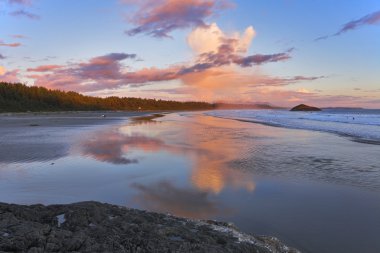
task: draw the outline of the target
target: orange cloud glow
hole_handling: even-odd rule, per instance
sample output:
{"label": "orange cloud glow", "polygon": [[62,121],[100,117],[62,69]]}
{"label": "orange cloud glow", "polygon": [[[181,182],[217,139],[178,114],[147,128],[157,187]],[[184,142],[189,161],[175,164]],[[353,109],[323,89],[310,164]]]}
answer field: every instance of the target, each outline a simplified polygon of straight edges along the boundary
{"label": "orange cloud glow", "polygon": [[0,40],[0,47],[17,47],[21,46],[21,43],[6,43]]}
{"label": "orange cloud glow", "polygon": [[6,71],[8,70],[5,67],[1,66],[0,67],[0,82],[6,82],[15,83],[20,81],[18,77],[19,71],[19,70]]}

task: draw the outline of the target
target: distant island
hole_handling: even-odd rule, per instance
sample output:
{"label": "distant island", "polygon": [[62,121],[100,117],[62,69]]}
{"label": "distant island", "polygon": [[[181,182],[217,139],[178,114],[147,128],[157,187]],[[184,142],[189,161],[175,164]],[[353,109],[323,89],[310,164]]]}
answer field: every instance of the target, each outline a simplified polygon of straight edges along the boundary
{"label": "distant island", "polygon": [[148,99],[128,97],[118,97],[114,96],[105,98],[87,96],[71,91],[67,92],[58,90],[51,90],[44,87],[29,86],[18,83],[10,83],[0,82],[0,112],[55,111],[114,111],[118,110],[129,111],[179,110],[206,110],[215,109],[215,104],[203,102],[183,102],[155,99]]}
{"label": "distant island", "polygon": [[321,111],[321,109],[316,107],[309,106],[304,104],[299,104],[301,105],[298,105],[292,108],[290,111]]}

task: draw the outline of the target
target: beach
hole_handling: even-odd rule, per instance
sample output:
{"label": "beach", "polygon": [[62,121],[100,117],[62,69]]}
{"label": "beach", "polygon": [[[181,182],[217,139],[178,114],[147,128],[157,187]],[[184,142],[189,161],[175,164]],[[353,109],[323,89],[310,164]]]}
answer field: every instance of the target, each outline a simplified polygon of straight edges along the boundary
{"label": "beach", "polygon": [[[379,171],[380,165],[376,155],[380,153],[380,146],[356,141],[338,134],[304,129],[292,129],[211,116],[208,112],[180,112],[146,118],[142,113],[115,113],[91,112],[87,113],[29,114],[1,115],[0,190],[0,202],[19,204],[67,204],[84,201],[94,201],[135,208],[199,220],[214,220],[232,222],[244,232],[249,234],[275,236],[286,244],[303,252],[364,252],[378,252],[380,248],[377,236],[380,232],[380,186]],[[130,116],[144,116],[138,120],[133,120]]]}

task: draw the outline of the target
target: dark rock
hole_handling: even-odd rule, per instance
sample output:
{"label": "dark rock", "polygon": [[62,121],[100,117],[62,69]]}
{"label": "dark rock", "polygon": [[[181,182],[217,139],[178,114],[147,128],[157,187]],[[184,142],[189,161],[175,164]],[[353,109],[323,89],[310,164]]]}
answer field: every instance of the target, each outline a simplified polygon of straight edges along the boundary
{"label": "dark rock", "polygon": [[300,105],[294,107],[289,111],[321,111],[321,109],[316,107],[309,106],[304,104],[300,104]]}
{"label": "dark rock", "polygon": [[222,252],[289,253],[298,251],[287,247],[274,237],[255,236],[242,233],[236,227],[229,223],[213,221],[191,220],[168,215],[149,212],[112,205],[93,202],[83,202],[67,205],[55,205],[47,206],[37,205],[29,206],[6,204],[0,203],[0,252],[28,252],[32,253],[47,252],[141,252]]}

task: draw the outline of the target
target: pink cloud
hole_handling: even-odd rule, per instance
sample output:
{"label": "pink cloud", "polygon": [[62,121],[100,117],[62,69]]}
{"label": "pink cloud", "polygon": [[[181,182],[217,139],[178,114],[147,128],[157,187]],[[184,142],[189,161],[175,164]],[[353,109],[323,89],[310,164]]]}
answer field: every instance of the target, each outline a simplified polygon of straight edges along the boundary
{"label": "pink cloud", "polygon": [[77,68],[77,75],[83,78],[91,79],[96,80],[107,80],[105,79],[115,80],[122,79],[122,77],[120,61],[127,59],[136,59],[136,54],[115,53],[110,54],[90,59],[87,63],[80,63]]}
{"label": "pink cloud", "polygon": [[7,71],[4,67],[0,66],[0,82],[3,82],[16,83],[20,82],[18,75],[19,71],[17,70]]}
{"label": "pink cloud", "polygon": [[[25,17],[31,19],[36,20],[40,19],[40,16],[24,9],[17,9],[19,10],[15,10],[9,13],[9,15],[16,17]],[[32,4],[33,0],[7,0],[8,3],[12,5],[19,5],[25,7],[30,7]],[[20,35],[22,36],[18,37],[18,35],[16,35],[13,37],[19,38],[24,38],[24,36]]]}
{"label": "pink cloud", "polygon": [[328,95],[313,91],[309,91],[305,92],[303,88],[297,91],[291,90],[287,90],[282,87],[255,87],[251,90],[246,92],[246,97],[249,98],[247,101],[257,101],[270,102],[273,104],[286,107],[291,107],[298,104],[302,103],[314,105],[320,107],[357,107],[380,108],[380,101],[376,101],[370,98],[348,95]]}
{"label": "pink cloud", "polygon": [[8,0],[8,3],[13,4],[27,5],[31,5],[32,4],[32,0]]}
{"label": "pink cloud", "polygon": [[246,55],[249,49],[251,42],[255,35],[255,31],[252,26],[245,29],[244,33],[241,34],[236,32],[229,35],[226,34],[214,23],[207,27],[198,27],[191,32],[188,37],[188,43],[195,53],[197,53],[195,64],[182,67],[181,74],[200,72],[204,71],[208,69],[231,65],[237,65],[244,68],[267,63],[285,61],[291,59],[291,53],[294,49],[292,48],[280,53],[268,54],[260,54]]}
{"label": "pink cloud", "polygon": [[26,17],[30,19],[36,20],[40,19],[40,16],[24,10],[16,10],[18,11],[14,11],[9,14],[16,17],[18,16],[21,17]]}
{"label": "pink cloud", "polygon": [[374,12],[362,17],[362,18],[349,22],[343,25],[343,27],[335,34],[333,35],[339,35],[350,30],[353,30],[365,25],[372,25],[380,23],[380,11],[375,11],[377,12]]}
{"label": "pink cloud", "polygon": [[[161,82],[175,80],[183,84],[189,94],[197,96],[202,99],[211,101],[231,94],[238,100],[239,92],[243,92],[250,88],[249,85],[271,85],[280,86],[301,81],[294,77],[286,80],[278,78],[271,80],[261,75],[241,73],[237,70],[267,63],[285,61],[291,58],[292,49],[279,53],[246,55],[252,40],[255,35],[255,31],[252,26],[247,27],[243,33],[226,34],[214,23],[209,26],[198,27],[191,32],[188,38],[188,42],[195,54],[194,60],[186,63],[176,64],[163,68],[145,68],[132,71],[121,62],[128,59],[137,60],[136,54],[115,53],[92,58],[87,61],[69,64],[56,69],[43,66],[38,67],[32,70],[41,70],[48,72],[30,75],[28,77],[34,79],[36,85],[57,89],[96,93],[128,87],[136,88]],[[186,3],[192,2],[203,3],[212,1],[186,1]],[[174,1],[162,1],[171,5]],[[184,88],[180,94],[184,95]],[[143,3],[150,3],[149,0]]]}
{"label": "pink cloud", "polygon": [[254,65],[259,65],[270,62],[274,62],[285,61],[291,58],[290,53],[295,49],[291,48],[286,51],[281,53],[271,54],[257,54],[245,57],[239,57],[234,60],[234,64],[235,63],[243,67],[250,67]]}
{"label": "pink cloud", "polygon": [[28,68],[27,71],[30,72],[46,72],[58,69],[62,67],[61,65],[41,65],[43,66],[39,66],[35,68]]}
{"label": "pink cloud", "polygon": [[20,34],[14,34],[10,36],[14,37],[12,38],[23,39],[27,38],[27,36]]}
{"label": "pink cloud", "polygon": [[0,40],[0,48],[1,46],[4,47],[17,47],[21,46],[21,43],[6,43]]}
{"label": "pink cloud", "polygon": [[[202,100],[213,101],[218,101],[220,100],[233,102],[245,100],[246,101],[252,101],[252,98],[255,93],[256,89],[266,88],[266,90],[283,87],[292,84],[304,82],[309,82],[323,78],[323,76],[317,77],[298,76],[288,77],[276,77],[260,74],[262,73],[256,72],[238,71],[234,69],[230,69],[226,68],[222,69],[209,69],[203,72],[196,72],[185,75],[181,77],[182,82],[193,89],[192,93],[194,97]],[[263,100],[253,100],[254,101],[265,101]]]}
{"label": "pink cloud", "polygon": [[[123,60],[131,58],[128,54],[110,54],[93,58],[85,62],[76,63],[56,68],[52,67],[41,66],[34,69],[41,70],[39,74],[33,74],[26,77],[35,79],[35,85],[61,90],[85,92],[99,92],[114,89],[113,94],[118,93],[119,89],[127,86],[132,87],[151,84],[162,81],[179,80],[184,85],[172,89],[164,88],[155,90],[151,88],[138,90],[142,95],[166,98],[170,96],[179,96],[188,99],[204,100],[213,102],[217,101],[236,102],[268,102],[276,105],[289,106],[300,103],[309,103],[319,106],[342,106],[357,105],[366,106],[371,105],[370,100],[363,97],[347,96],[333,96],[323,95],[317,92],[301,88],[296,91],[285,89],[286,85],[305,82],[306,83],[325,78],[325,76],[308,76],[274,77],[251,72],[247,73],[221,67],[206,69],[200,72],[181,73],[183,66],[179,65],[161,69],[157,68],[145,68],[135,71],[130,71],[121,64]],[[17,77],[17,70],[2,76],[2,80],[15,81]],[[372,107],[376,106],[372,102]]]}
{"label": "pink cloud", "polygon": [[373,25],[380,24],[380,10],[366,15],[358,19],[349,22],[343,25],[341,29],[336,32],[335,34],[322,36],[315,39],[315,41],[324,40],[334,36],[338,36],[351,30],[354,30],[366,25]]}
{"label": "pink cloud", "polygon": [[262,77],[258,79],[255,83],[250,85],[250,87],[269,86],[285,86],[291,84],[293,84],[304,81],[312,81],[320,79],[326,78],[326,76],[304,76],[284,77],[280,77],[262,76]]}
{"label": "pink cloud", "polygon": [[241,67],[251,67],[254,65],[259,65],[267,63],[274,62],[285,61],[291,58],[290,52],[294,49],[290,49],[286,51],[281,53],[271,54],[258,54],[247,56],[242,56],[236,53],[236,46],[233,45],[238,41],[230,39],[223,44],[218,48],[217,52],[212,52],[204,53],[198,56],[198,59],[196,64],[186,67],[181,70],[181,74],[185,74],[195,72],[201,72],[207,69],[235,64]]}
{"label": "pink cloud", "polygon": [[128,71],[122,67],[121,61],[128,59],[136,59],[136,54],[114,53],[98,57],[95,57],[86,62],[76,63],[58,68],[41,66],[29,71],[40,70],[39,72],[50,71],[49,73],[37,75],[30,75],[27,77],[34,79],[36,85],[57,89],[81,91],[93,91],[107,89],[113,89],[128,85],[134,85],[151,82],[159,81],[172,80],[177,78],[176,72],[179,71],[175,68],[160,69],[156,68],[146,68],[136,71]]}
{"label": "pink cloud", "polygon": [[174,30],[192,27],[206,26],[205,20],[216,12],[229,6],[228,2],[224,0],[145,0],[133,1],[129,0],[123,2],[128,4],[137,5],[137,11],[130,20],[130,22],[137,26],[125,32],[126,34],[131,36],[142,33],[156,37],[170,37],[169,34]]}
{"label": "pink cloud", "polygon": [[[187,64],[173,65],[166,68],[145,68],[134,71],[130,71],[122,65],[121,61],[129,59],[136,59],[136,54],[114,53],[93,58],[85,62],[75,63],[66,66],[48,65],[44,65],[27,69],[28,72],[38,72],[42,73],[30,75],[27,77],[34,79],[36,85],[43,86],[56,89],[71,90],[83,92],[91,92],[108,89],[116,89],[124,86],[137,87],[146,85],[157,82],[176,80],[181,80],[184,84],[197,85],[201,88],[204,84],[204,78],[228,86],[232,87],[234,83],[238,82],[245,85],[257,82],[258,77],[248,78],[243,82],[229,79],[224,77],[224,80],[217,80],[222,72],[217,69],[232,64],[236,64],[237,59],[244,59],[244,57],[236,54],[236,49],[233,42],[229,42],[221,45],[216,53],[201,54],[195,64]],[[276,85],[285,85],[299,80],[293,79],[286,80],[277,80]],[[274,61],[271,56],[264,60],[259,60],[258,64]],[[239,72],[228,76],[239,76]]]}

